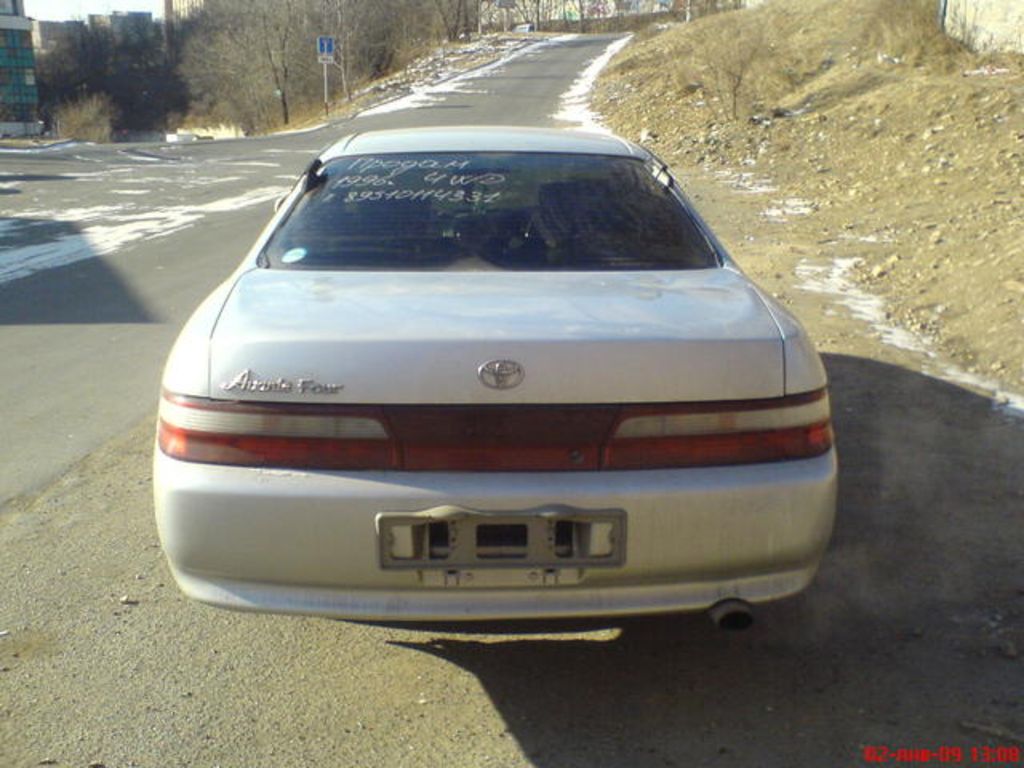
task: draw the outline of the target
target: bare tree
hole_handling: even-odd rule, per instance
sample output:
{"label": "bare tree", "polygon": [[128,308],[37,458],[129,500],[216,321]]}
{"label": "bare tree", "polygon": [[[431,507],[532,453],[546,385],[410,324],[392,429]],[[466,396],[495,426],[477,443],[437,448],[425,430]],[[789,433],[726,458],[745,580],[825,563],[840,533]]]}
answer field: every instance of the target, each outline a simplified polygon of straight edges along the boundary
{"label": "bare tree", "polygon": [[516,0],[515,7],[511,10],[518,23],[533,23],[535,30],[540,28],[543,0]]}
{"label": "bare tree", "polygon": [[313,43],[316,0],[275,0],[272,4],[261,0],[211,0],[204,8],[185,47],[182,68],[193,97],[193,110],[239,124],[249,132],[279,123],[288,124],[292,119],[292,102],[297,95],[302,102],[317,92],[318,77]]}
{"label": "bare tree", "polygon": [[252,0],[207,0],[200,15],[194,19],[180,67],[189,84],[193,113],[237,124],[248,132],[294,121],[296,111],[310,108],[322,100],[322,68],[317,62],[315,43],[317,35],[333,35],[337,41],[335,63],[340,72],[345,95],[350,98],[360,82],[385,75],[402,66],[444,34],[454,40],[473,28],[476,0]]}
{"label": "bare tree", "polygon": [[341,72],[343,90],[347,100],[351,100],[352,96],[350,84],[352,76],[352,41],[359,35],[359,15],[356,11],[355,0],[324,0],[322,9],[323,29],[333,31],[336,39],[335,58],[335,66]]}
{"label": "bare tree", "polygon": [[712,96],[712,103],[718,104],[723,118],[739,121],[748,110],[757,93],[764,90],[765,82],[772,69],[765,64],[771,59],[772,53],[763,28],[747,19],[737,18],[731,28],[728,37],[709,33],[702,29],[693,31],[689,37],[691,45],[683,59],[681,74],[686,83],[702,82]]}
{"label": "bare tree", "polygon": [[576,10],[578,15],[579,32],[584,32],[586,28],[586,21],[588,0],[573,0],[573,6]]}
{"label": "bare tree", "polygon": [[259,24],[258,35],[266,65],[271,74],[276,87],[275,92],[280,102],[283,125],[289,125],[289,55],[292,47],[298,13],[295,0],[277,0],[273,3],[255,3],[253,9],[256,18]]}
{"label": "bare tree", "polygon": [[454,41],[470,32],[470,17],[467,0],[433,0],[435,8],[442,22],[446,36],[449,41]]}

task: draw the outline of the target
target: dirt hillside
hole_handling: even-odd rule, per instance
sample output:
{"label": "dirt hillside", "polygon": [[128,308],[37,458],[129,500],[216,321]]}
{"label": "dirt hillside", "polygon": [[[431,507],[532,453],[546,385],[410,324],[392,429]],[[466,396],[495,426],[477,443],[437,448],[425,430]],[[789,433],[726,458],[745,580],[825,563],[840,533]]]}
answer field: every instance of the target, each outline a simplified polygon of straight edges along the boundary
{"label": "dirt hillside", "polygon": [[[969,379],[1014,392],[1024,391],[1024,56],[977,56],[943,35],[935,25],[933,3],[916,0],[770,0],[759,8],[720,14],[685,24],[656,27],[641,35],[605,71],[593,101],[613,131],[649,146],[682,174],[710,174],[764,199],[758,227],[740,245],[743,268],[773,279],[781,296],[794,285],[829,292],[894,342],[948,362]],[[758,263],[757,243],[767,239],[788,242],[792,258],[768,267]]]}

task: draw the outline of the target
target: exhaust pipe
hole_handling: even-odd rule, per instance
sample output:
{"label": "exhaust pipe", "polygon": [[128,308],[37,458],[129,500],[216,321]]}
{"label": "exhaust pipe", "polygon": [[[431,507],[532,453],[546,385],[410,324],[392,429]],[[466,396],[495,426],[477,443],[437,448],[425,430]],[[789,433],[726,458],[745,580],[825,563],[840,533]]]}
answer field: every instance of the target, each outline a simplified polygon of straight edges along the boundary
{"label": "exhaust pipe", "polygon": [[730,598],[718,602],[708,609],[708,615],[718,629],[733,631],[740,631],[749,628],[753,623],[753,614],[751,605],[742,599]]}

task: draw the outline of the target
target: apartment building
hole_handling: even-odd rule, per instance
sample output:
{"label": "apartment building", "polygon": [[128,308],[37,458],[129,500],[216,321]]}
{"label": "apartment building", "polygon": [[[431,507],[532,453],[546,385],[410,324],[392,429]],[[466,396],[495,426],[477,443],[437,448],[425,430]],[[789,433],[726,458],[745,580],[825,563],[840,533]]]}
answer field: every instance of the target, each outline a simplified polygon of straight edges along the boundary
{"label": "apartment building", "polygon": [[31,23],[32,27],[32,42],[36,57],[51,52],[60,46],[69,44],[85,33],[86,25],[82,20],[62,21],[47,21],[32,19]]}
{"label": "apartment building", "polygon": [[205,0],[164,0],[164,17],[165,21],[172,23],[178,22],[195,14],[203,7]]}
{"label": "apartment building", "polygon": [[0,135],[7,136],[38,135],[42,127],[38,120],[38,92],[36,84],[31,22],[24,14],[23,0],[0,0]]}

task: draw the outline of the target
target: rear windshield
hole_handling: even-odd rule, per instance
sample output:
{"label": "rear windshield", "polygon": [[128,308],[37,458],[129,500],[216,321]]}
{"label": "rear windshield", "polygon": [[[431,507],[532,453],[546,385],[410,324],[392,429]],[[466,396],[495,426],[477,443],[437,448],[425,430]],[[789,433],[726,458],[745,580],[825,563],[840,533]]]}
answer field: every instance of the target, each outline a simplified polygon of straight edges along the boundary
{"label": "rear windshield", "polygon": [[277,268],[347,270],[492,270],[563,271],[696,269],[718,266],[716,254],[671,186],[669,175],[638,159],[608,156],[513,153],[353,155],[328,162],[269,242],[263,254],[265,263]]}

